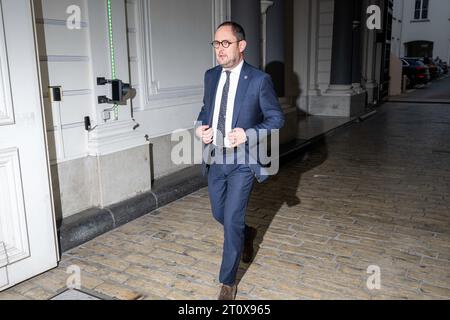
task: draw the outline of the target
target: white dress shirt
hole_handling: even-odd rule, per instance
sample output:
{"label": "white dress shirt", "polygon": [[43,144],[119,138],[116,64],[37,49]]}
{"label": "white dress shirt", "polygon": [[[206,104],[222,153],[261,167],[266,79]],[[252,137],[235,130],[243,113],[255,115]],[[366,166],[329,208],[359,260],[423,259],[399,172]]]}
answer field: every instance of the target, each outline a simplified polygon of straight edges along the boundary
{"label": "white dress shirt", "polygon": [[227,107],[225,125],[225,132],[224,143],[227,148],[231,147],[231,144],[227,137],[227,136],[232,130],[232,121],[233,117],[234,105],[238,84],[240,75],[244,60],[242,60],[236,67],[231,70],[226,69],[222,69],[221,76],[218,84],[215,101],[215,106],[214,111],[212,128],[214,133],[213,143],[217,145],[216,142],[217,129],[218,121],[223,90],[227,77],[225,71],[231,71],[230,76],[230,84],[227,102]]}

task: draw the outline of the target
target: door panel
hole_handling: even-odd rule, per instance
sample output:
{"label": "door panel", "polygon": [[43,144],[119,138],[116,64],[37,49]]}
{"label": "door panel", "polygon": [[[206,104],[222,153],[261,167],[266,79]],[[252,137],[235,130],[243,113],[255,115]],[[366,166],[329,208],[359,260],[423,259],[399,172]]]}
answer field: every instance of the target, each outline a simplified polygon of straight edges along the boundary
{"label": "door panel", "polygon": [[39,74],[38,70],[31,0],[0,0],[0,291],[57,266],[58,257],[55,225],[49,174],[48,154],[43,119]]}

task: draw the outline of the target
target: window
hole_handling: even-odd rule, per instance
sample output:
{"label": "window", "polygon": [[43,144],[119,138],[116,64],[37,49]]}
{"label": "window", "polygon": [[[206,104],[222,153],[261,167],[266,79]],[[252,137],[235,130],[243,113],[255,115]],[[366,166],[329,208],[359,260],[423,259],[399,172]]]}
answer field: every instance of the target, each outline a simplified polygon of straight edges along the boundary
{"label": "window", "polygon": [[428,12],[429,4],[429,0],[416,0],[415,3],[414,18],[415,20],[428,19]]}

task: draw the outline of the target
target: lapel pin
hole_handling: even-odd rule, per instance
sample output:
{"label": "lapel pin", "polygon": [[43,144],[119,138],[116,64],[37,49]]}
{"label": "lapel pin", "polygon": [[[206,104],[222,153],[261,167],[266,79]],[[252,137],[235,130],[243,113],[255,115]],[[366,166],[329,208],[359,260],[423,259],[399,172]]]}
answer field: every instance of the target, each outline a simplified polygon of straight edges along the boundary
{"label": "lapel pin", "polygon": [[245,74],[244,79],[247,80],[248,78],[247,74],[246,76]]}

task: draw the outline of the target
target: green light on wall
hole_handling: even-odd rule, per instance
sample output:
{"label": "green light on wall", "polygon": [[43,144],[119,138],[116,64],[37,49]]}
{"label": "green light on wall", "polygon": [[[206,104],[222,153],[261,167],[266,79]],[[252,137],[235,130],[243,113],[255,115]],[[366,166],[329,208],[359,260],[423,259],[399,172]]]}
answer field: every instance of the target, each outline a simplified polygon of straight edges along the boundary
{"label": "green light on wall", "polygon": [[[117,79],[116,72],[115,50],[114,46],[113,31],[112,7],[112,5],[111,0],[107,0],[108,25],[109,45],[110,49],[111,71],[111,75],[112,79]],[[114,116],[115,120],[118,120],[118,105],[114,104],[112,108],[114,112]]]}

